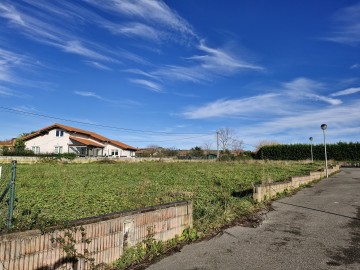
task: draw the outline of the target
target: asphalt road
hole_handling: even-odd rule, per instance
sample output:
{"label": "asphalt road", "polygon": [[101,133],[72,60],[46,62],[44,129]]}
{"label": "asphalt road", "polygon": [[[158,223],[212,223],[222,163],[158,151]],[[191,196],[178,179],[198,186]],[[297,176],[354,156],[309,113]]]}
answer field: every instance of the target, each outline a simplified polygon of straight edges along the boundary
{"label": "asphalt road", "polygon": [[148,268],[148,270],[168,270],[243,269],[355,269],[360,270],[360,168],[344,168],[341,172],[329,178],[323,180],[312,187],[303,189],[294,195],[272,203],[274,210],[267,213],[262,224],[256,228],[249,228],[237,226],[228,229],[212,239],[186,246],[179,252],[167,257]]}

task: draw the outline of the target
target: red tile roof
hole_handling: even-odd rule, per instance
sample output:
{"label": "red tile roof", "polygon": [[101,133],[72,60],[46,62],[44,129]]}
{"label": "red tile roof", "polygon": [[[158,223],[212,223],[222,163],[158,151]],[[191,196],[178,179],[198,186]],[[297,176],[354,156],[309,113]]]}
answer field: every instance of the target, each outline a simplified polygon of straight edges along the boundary
{"label": "red tile roof", "polygon": [[102,145],[87,139],[79,138],[71,136],[69,138],[72,140],[79,142],[87,146],[92,146],[104,148],[104,146]]}
{"label": "red tile roof", "polygon": [[10,147],[14,145],[15,139],[11,139],[11,140],[0,141],[0,146],[10,146]]}
{"label": "red tile roof", "polygon": [[58,128],[60,128],[66,131],[74,133],[78,133],[82,134],[87,135],[103,143],[109,143],[119,147],[126,150],[130,150],[137,151],[138,149],[136,148],[118,141],[109,139],[94,132],[89,131],[64,125],[56,123],[52,125],[39,130],[22,138],[25,141],[41,135],[51,130]]}

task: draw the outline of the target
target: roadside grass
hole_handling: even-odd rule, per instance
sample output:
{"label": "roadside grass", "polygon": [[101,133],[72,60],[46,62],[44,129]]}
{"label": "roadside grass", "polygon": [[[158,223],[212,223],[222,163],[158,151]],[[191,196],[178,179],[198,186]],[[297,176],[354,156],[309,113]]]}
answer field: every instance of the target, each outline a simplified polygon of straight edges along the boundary
{"label": "roadside grass", "polygon": [[255,204],[248,194],[253,185],[269,180],[276,181],[286,180],[289,176],[302,175],[320,168],[321,163],[295,162],[272,162],[252,161],[250,162],[151,162],[123,162],[106,164],[96,163],[85,164],[57,163],[18,164],[17,171],[16,187],[15,230],[24,230],[59,224],[65,221],[114,212],[140,208],[147,206],[182,200],[194,200],[194,227],[197,231],[205,234],[257,209],[259,205]]}

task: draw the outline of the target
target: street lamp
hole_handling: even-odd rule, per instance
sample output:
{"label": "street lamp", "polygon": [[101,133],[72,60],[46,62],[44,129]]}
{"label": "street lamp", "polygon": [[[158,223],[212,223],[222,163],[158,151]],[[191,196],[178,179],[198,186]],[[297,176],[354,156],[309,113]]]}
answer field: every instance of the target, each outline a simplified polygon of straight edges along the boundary
{"label": "street lamp", "polygon": [[325,130],[327,129],[327,125],[326,124],[322,124],[321,127],[322,131],[323,129],[324,139],[325,154],[325,158],[326,174],[327,179],[328,177],[328,169],[327,158],[326,143],[326,139]]}
{"label": "street lamp", "polygon": [[313,164],[313,152],[312,145],[313,137],[309,137],[311,148],[311,161]]}

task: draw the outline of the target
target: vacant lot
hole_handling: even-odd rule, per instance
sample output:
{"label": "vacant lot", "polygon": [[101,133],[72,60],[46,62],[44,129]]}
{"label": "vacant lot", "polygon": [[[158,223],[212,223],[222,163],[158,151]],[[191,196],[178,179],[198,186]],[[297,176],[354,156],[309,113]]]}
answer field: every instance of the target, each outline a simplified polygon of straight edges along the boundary
{"label": "vacant lot", "polygon": [[[218,227],[252,210],[256,207],[246,191],[252,188],[252,184],[260,183],[269,179],[274,181],[285,180],[290,176],[302,175],[319,168],[319,164],[292,162],[186,162],[173,163],[153,162],[125,163],[110,164],[62,164],[58,163],[18,164],[16,184],[16,204],[15,215],[17,228],[22,229],[36,227],[42,224],[53,224],[67,220],[71,220],[118,211],[133,209],[179,200],[194,200],[194,224],[196,229],[203,231]],[[3,172],[10,172],[10,165],[3,165]]]}

